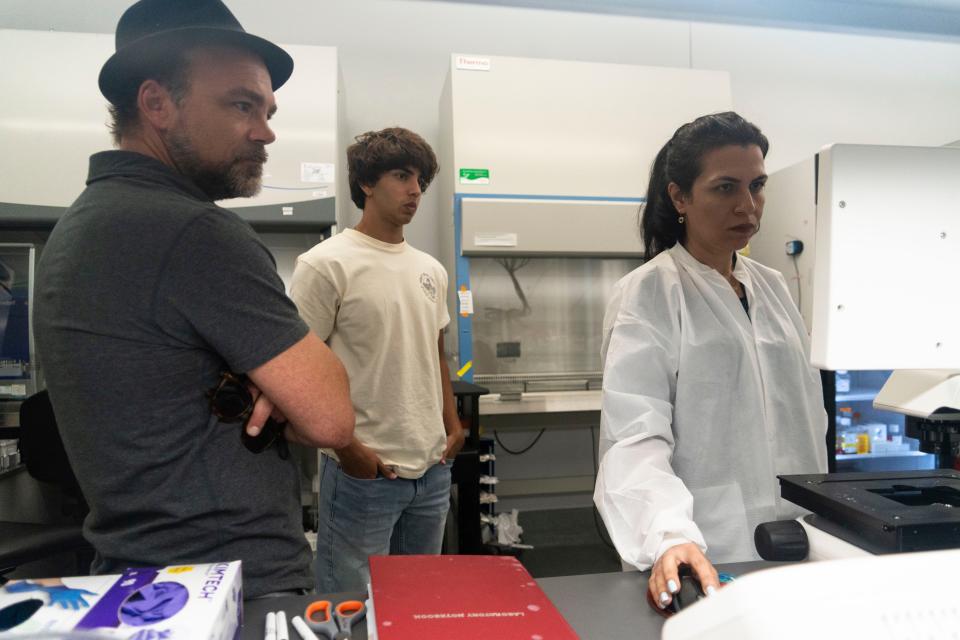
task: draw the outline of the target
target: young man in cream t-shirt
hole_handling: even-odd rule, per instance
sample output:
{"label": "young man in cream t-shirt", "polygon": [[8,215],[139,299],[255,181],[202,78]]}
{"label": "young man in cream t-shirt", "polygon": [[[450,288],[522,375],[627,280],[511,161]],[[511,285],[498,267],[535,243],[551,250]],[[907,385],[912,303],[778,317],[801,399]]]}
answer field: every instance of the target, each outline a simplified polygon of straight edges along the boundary
{"label": "young man in cream t-shirt", "polygon": [[299,257],[291,282],[291,295],[305,321],[346,365],[357,420],[354,440],[344,449],[323,450],[316,565],[317,589],[322,593],[362,590],[369,581],[368,555],[439,553],[449,501],[451,461],[464,443],[444,354],[442,330],[450,321],[446,306],[447,273],[437,260],[405,243],[402,229],[414,218],[421,195],[437,172],[437,160],[431,148],[420,136],[401,127],[363,134],[347,150],[351,199],[364,212],[358,225],[330,238]]}

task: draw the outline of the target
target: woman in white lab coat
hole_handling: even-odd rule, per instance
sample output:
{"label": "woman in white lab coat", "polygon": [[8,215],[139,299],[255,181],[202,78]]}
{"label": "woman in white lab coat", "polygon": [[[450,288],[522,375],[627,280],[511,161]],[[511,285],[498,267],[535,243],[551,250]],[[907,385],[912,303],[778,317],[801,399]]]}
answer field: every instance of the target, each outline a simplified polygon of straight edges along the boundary
{"label": "woman in white lab coat", "polygon": [[622,559],[642,570],[652,567],[649,593],[664,608],[679,588],[678,565],[689,564],[708,593],[719,585],[713,564],[758,559],[753,544],[753,529],[761,522],[795,517],[803,511],[779,498],[778,474],[826,472],[826,420],[819,372],[808,363],[808,335],[781,274],[738,254],[759,229],[764,203],[766,139],[758,128],[732,112],[704,116],[679,128],[659,153],[653,166],[641,223],[647,261],[617,283],[604,320],[604,366],[599,471],[594,499]]}

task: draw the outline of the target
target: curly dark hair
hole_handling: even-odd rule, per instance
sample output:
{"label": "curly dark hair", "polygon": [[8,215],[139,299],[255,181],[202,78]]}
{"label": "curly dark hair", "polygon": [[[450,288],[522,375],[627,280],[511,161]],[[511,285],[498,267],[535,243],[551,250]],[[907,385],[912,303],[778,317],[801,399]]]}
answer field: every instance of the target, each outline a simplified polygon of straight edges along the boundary
{"label": "curly dark hair", "polygon": [[415,169],[419,171],[419,180],[421,191],[425,191],[436,175],[438,168],[436,155],[428,143],[420,135],[398,126],[377,131],[367,132],[356,137],[354,143],[347,148],[347,158],[351,199],[359,209],[364,210],[366,196],[361,186],[374,186],[384,173],[397,169]]}
{"label": "curly dark hair", "polygon": [[668,185],[673,181],[684,194],[689,194],[695,181],[701,172],[701,160],[708,151],[728,145],[758,146],[765,158],[769,147],[768,140],[757,126],[747,121],[735,112],[723,112],[702,116],[678,128],[672,137],[657,154],[651,170],[645,204],[641,208],[641,229],[645,251],[645,259],[648,260],[685,239],[686,226],[678,221],[679,215],[668,193]]}

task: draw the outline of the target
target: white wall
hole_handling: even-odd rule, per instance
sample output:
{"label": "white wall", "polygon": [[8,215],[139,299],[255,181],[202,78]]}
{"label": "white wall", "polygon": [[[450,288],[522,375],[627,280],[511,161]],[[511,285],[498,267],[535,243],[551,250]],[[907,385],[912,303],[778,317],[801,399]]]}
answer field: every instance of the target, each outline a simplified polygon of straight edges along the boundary
{"label": "white wall", "polygon": [[[450,52],[721,69],[732,73],[734,106],[765,129],[773,144],[767,167],[772,171],[800,160],[831,142],[865,142],[895,144],[945,144],[960,137],[960,38],[942,41],[811,32],[763,27],[696,23],[625,16],[410,0],[227,0],[248,30],[284,43],[338,46],[347,97],[346,141],[365,130],[398,124],[418,131],[436,147],[439,143],[438,102]],[[110,33],[129,0],[4,0],[0,28],[48,29]],[[407,236],[413,244],[435,255],[439,254],[437,193],[429,191]],[[277,96],[282,107],[283,90]]]}
{"label": "white wall", "polygon": [[768,171],[774,171],[808,158],[825,145],[836,142],[940,146],[960,136],[960,41],[942,42],[724,25],[695,24],[692,28],[692,58],[694,67],[730,70],[735,109],[762,127],[772,143],[767,162]]}

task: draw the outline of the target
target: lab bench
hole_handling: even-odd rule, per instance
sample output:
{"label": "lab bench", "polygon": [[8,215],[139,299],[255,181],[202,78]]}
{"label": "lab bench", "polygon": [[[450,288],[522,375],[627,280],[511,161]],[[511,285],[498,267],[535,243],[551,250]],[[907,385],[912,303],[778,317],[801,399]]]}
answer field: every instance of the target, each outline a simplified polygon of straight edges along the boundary
{"label": "lab bench", "polygon": [[[570,391],[526,392],[517,399],[505,399],[497,393],[480,398],[481,426],[486,434],[522,433],[544,429],[556,438],[571,440],[577,436],[569,432],[590,430],[593,435],[600,424],[601,390]],[[592,493],[595,480],[586,444],[578,441],[576,446],[567,447],[567,460],[552,454],[536,477],[511,478],[509,466],[501,463],[500,477],[497,492],[501,498],[520,498],[528,496],[557,496]],[[566,470],[562,475],[552,475],[557,467]],[[595,437],[591,437],[590,446],[596,446]],[[525,473],[531,469],[531,465],[525,465]]]}
{"label": "lab bench", "polygon": [[[649,572],[616,572],[611,573],[542,578],[536,582],[583,640],[639,640],[659,638],[665,619],[651,609],[645,600]],[[336,602],[352,599],[366,599],[364,592],[350,592],[331,596],[293,596],[247,601],[244,606],[244,623],[241,640],[263,640],[266,614],[271,611],[285,610],[288,621],[294,616],[303,617],[307,605],[314,600],[326,599]],[[737,576],[761,569],[779,566],[785,563],[759,562],[717,565],[717,570]],[[353,634],[354,640],[367,639],[366,625],[361,623]],[[291,624],[289,633],[291,640],[300,640]]]}
{"label": "lab bench", "polygon": [[544,428],[583,428],[598,425],[602,393],[598,390],[591,391],[545,392],[524,393],[519,399],[504,399],[498,394],[485,396],[480,399],[480,413],[483,417],[483,428],[490,430],[495,429],[500,430],[521,429],[526,430]]}

